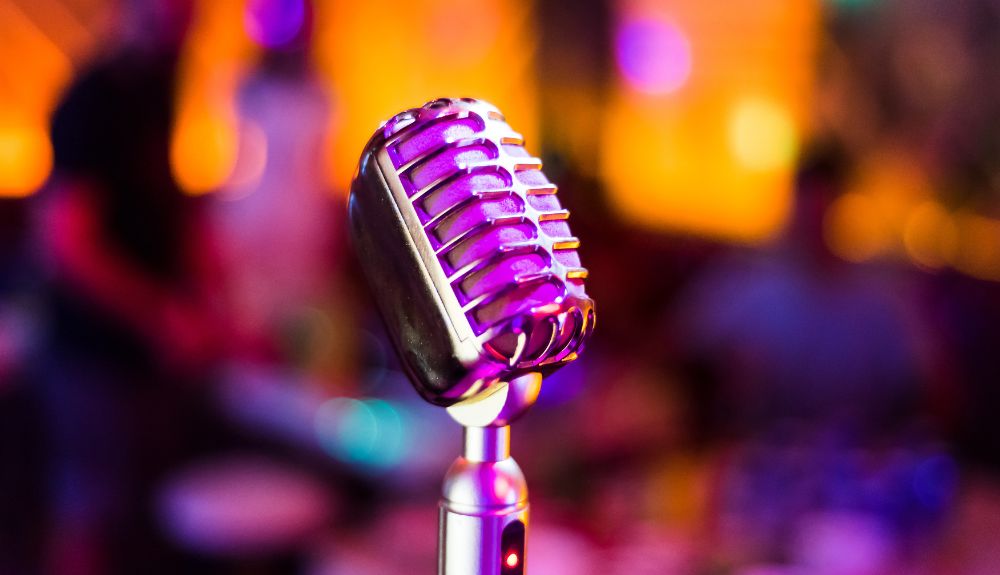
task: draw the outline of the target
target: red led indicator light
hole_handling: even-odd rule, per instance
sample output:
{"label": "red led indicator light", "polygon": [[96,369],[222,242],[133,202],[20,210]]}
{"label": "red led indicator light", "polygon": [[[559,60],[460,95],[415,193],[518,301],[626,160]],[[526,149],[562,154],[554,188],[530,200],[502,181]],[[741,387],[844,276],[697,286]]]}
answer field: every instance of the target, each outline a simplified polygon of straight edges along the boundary
{"label": "red led indicator light", "polygon": [[526,530],[524,524],[519,520],[515,520],[506,526],[502,533],[498,556],[499,570],[502,575],[524,575],[525,563],[525,540]]}

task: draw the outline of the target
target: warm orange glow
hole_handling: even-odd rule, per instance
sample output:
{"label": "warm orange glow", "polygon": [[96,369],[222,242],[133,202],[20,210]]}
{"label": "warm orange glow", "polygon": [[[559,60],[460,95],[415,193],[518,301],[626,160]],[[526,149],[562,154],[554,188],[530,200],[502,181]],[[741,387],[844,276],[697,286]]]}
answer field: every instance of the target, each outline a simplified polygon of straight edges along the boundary
{"label": "warm orange glow", "polygon": [[393,114],[438,97],[470,96],[484,99],[501,108],[511,125],[524,134],[537,153],[535,88],[533,64],[534,48],[530,4],[527,0],[412,0],[403,11],[395,0],[333,0],[316,4],[317,16],[316,59],[329,84],[334,101],[330,158],[331,185],[345,193],[360,152],[376,127]]}
{"label": "warm orange glow", "polygon": [[958,247],[958,229],[953,218],[941,205],[933,201],[927,201],[915,207],[906,222],[903,232],[903,242],[907,253],[913,261],[922,266],[934,269],[939,268],[953,261]]}
{"label": "warm orange glow", "polygon": [[248,68],[255,52],[251,43],[242,30],[244,0],[200,0],[197,4],[192,30],[185,46],[180,69],[181,79],[177,105],[177,118],[171,146],[171,164],[174,175],[182,189],[191,194],[201,194],[219,189],[228,182],[235,168],[238,150],[239,130],[235,101],[241,73]]}
{"label": "warm orange glow", "polygon": [[817,35],[819,7],[815,0],[739,0],[726,3],[725,10],[709,3],[674,0],[618,0],[618,22],[634,19],[671,22],[689,43],[691,67],[690,76],[675,90],[652,94],[627,81],[619,61],[620,80],[604,122],[601,172],[609,187],[613,204],[628,221],[655,229],[671,228],[740,241],[757,241],[772,235],[781,227],[790,209],[793,165],[804,122],[812,77],[814,45]]}
{"label": "warm orange glow", "polygon": [[73,72],[73,64],[64,48],[57,43],[59,39],[49,34],[15,2],[0,0],[0,57],[0,81],[3,88],[0,92],[0,113],[8,117],[29,118],[46,123],[48,114],[54,106],[62,89],[69,81]]}
{"label": "warm orange glow", "polygon": [[957,218],[960,240],[954,263],[955,268],[974,277],[995,281],[1000,281],[1000,221],[972,214],[964,214]]}
{"label": "warm orange glow", "polygon": [[[93,38],[89,30],[56,2],[16,2],[0,0],[0,122],[0,197],[23,197],[31,194],[45,182],[52,167],[52,151],[47,132],[49,115],[72,76],[75,62],[84,58],[92,46]],[[90,7],[90,12],[98,12],[98,7]]]}
{"label": "warm orange glow", "polygon": [[887,253],[893,246],[895,236],[879,206],[878,202],[868,195],[857,193],[848,193],[837,199],[827,212],[824,223],[824,232],[826,241],[832,251],[845,260],[857,262],[865,261]]}
{"label": "warm orange glow", "polygon": [[0,197],[22,197],[30,194],[44,183],[51,169],[52,163],[52,151],[45,124],[34,126],[0,126]]}
{"label": "warm orange glow", "polygon": [[949,266],[977,278],[1000,281],[1000,221],[965,211],[951,212],[934,199],[934,191],[925,170],[913,156],[901,150],[882,149],[869,152],[849,186],[850,192],[841,197],[831,206],[824,223],[826,241],[834,253],[849,261],[864,261],[883,256],[906,257],[918,266],[929,269],[938,269]]}
{"label": "warm orange glow", "polygon": [[178,119],[171,147],[171,162],[179,185],[189,193],[205,193],[216,189],[226,182],[232,172],[236,162],[237,142],[234,120],[223,112],[188,108]]}
{"label": "warm orange glow", "polygon": [[[924,237],[931,227],[946,226],[939,213],[920,212],[917,208],[929,201],[933,194],[927,175],[914,158],[903,150],[882,149],[869,152],[848,185],[849,192],[834,203],[826,218],[824,231],[828,243],[834,252],[845,259],[853,261],[863,261],[879,256],[899,253],[905,248],[917,262],[933,268],[943,263],[934,263],[947,255],[947,242],[933,247],[928,244],[938,240]],[[939,254],[932,255],[932,250]]]}
{"label": "warm orange glow", "polygon": [[8,3],[21,12],[21,17],[29,19],[36,31],[42,34],[58,47],[59,51],[72,62],[81,62],[87,59],[95,46],[95,41],[100,39],[104,32],[101,28],[106,25],[108,0],[89,0],[85,2],[69,2],[65,0],[16,0]]}

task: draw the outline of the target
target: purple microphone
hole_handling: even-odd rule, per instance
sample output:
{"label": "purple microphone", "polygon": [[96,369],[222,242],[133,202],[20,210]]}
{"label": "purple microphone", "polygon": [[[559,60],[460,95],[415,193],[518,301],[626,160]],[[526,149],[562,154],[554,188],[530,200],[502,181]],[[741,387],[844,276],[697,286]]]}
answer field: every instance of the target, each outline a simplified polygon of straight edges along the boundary
{"label": "purple microphone", "polygon": [[498,110],[486,102],[465,98],[437,100],[394,116],[376,132],[364,150],[352,187],[349,211],[354,246],[390,336],[413,385],[426,400],[444,407],[465,429],[465,450],[446,475],[441,511],[440,575],[511,575],[524,573],[528,503],[523,474],[509,454],[509,424],[535,402],[544,376],[577,357],[594,326],[594,305],[583,289],[587,272],[576,253],[580,242],[569,231],[567,211],[560,206],[555,187],[541,171],[541,161],[525,152],[522,136],[512,130]]}

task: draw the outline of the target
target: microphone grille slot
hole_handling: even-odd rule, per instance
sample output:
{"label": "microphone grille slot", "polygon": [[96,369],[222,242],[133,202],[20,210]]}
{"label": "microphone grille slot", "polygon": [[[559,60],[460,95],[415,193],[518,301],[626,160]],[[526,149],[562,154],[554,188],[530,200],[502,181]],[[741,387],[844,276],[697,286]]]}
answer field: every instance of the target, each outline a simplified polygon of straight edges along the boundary
{"label": "microphone grille slot", "polygon": [[512,368],[529,368],[572,360],[593,324],[592,301],[585,295],[583,282],[587,275],[576,252],[580,242],[569,232],[569,212],[561,207],[554,185],[542,173],[542,162],[525,151],[523,137],[509,128],[501,114],[484,102],[466,99],[440,100],[397,116],[385,124],[386,149],[428,238],[469,323],[486,354]]}

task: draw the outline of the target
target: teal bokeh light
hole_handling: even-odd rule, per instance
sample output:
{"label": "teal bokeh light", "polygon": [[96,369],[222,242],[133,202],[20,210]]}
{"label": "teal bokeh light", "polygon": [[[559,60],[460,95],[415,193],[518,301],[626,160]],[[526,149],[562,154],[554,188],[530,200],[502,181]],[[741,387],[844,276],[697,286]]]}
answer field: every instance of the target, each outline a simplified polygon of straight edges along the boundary
{"label": "teal bokeh light", "polygon": [[399,406],[380,399],[357,399],[340,397],[329,399],[320,406],[315,417],[315,429],[320,444],[331,456],[349,463],[373,469],[391,468],[404,462],[408,451],[408,443],[405,423],[407,419]]}
{"label": "teal bokeh light", "polygon": [[827,3],[834,7],[834,8],[846,10],[860,10],[872,7],[878,3],[878,0],[827,0]]}

